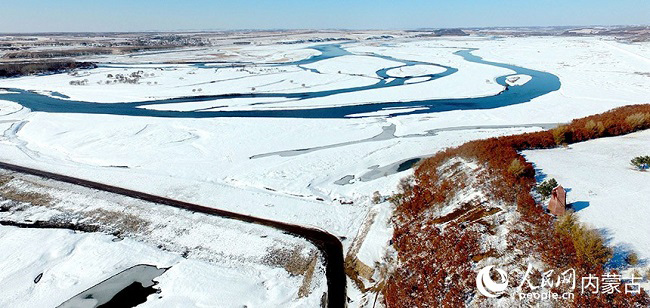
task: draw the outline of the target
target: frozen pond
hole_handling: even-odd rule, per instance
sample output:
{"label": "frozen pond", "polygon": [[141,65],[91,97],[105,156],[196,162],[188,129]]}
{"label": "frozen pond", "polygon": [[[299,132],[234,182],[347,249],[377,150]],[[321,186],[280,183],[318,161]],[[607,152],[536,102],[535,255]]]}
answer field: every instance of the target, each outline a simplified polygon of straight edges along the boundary
{"label": "frozen pond", "polygon": [[168,269],[160,269],[155,266],[151,265],[140,264],[123,271],[107,279],[70,299],[57,307],[60,308],[84,308],[107,307],[134,307],[146,301],[147,297],[157,291],[153,286],[156,284],[153,279],[163,274]]}

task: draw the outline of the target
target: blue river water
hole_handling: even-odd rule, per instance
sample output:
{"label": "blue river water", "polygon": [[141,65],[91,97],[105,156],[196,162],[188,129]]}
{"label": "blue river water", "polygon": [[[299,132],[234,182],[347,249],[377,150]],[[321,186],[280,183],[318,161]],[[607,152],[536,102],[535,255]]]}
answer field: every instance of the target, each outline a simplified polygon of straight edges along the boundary
{"label": "blue river water", "polygon": [[[456,68],[441,65],[434,63],[404,60],[386,56],[373,54],[367,55],[399,62],[403,65],[381,69],[376,72],[378,81],[371,85],[320,91],[309,91],[297,93],[259,92],[185,97],[139,102],[102,103],[71,100],[59,95],[53,97],[19,89],[8,89],[11,93],[0,94],[0,99],[14,102],[34,111],[58,113],[106,114],[111,115],[186,118],[252,117],[286,118],[342,118],[396,108],[418,108],[398,115],[434,113],[443,111],[489,109],[528,102],[535,98],[560,89],[561,84],[559,78],[551,73],[534,70],[514,65],[488,61],[471,53],[476,49],[464,49],[454,53],[468,61],[509,69],[518,74],[530,75],[532,79],[524,85],[507,87],[505,81],[508,75],[498,77],[496,81],[505,87],[504,91],[494,95],[470,98],[435,99],[373,103],[358,103],[354,105],[323,107],[304,109],[240,110],[218,111],[174,111],[145,109],[140,107],[146,106],[206,101],[216,101],[229,98],[271,98],[304,99],[329,96],[338,94],[365,91],[381,88],[402,86],[409,81],[416,78],[413,82],[425,82],[448,76],[457,72]],[[306,69],[302,66],[320,61],[351,54],[339,44],[330,44],[312,47],[322,53],[300,61],[278,64],[262,64],[270,66],[296,66]],[[435,65],[445,69],[443,73],[395,78],[386,73],[391,69],[419,64]],[[222,64],[212,65],[207,63],[196,63],[197,68],[213,69],[226,66]]]}

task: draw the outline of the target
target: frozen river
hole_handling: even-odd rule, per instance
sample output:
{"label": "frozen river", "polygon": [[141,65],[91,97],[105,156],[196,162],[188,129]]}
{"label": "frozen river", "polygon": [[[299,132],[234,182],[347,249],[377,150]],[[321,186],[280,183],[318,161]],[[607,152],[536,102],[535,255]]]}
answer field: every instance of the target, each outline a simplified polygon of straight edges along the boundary
{"label": "frozen river", "polygon": [[[243,110],[215,111],[188,111],[154,110],[142,108],[148,106],[239,98],[267,98],[308,99],[346,93],[363,91],[387,87],[396,87],[411,83],[425,82],[455,74],[458,69],[433,63],[404,60],[386,56],[371,54],[371,56],[403,63],[403,65],[381,69],[376,72],[378,81],[371,85],[322,91],[314,91],[295,93],[246,93],[184,97],[150,101],[113,103],[109,104],[70,100],[11,88],[9,93],[0,94],[0,99],[15,102],[34,111],[57,113],[76,113],[158,117],[194,118],[242,117],[289,118],[344,118],[359,114],[370,113],[398,108],[414,108],[400,115],[421,114],[455,110],[488,109],[523,103],[560,89],[560,81],[558,77],[550,73],[526,68],[514,65],[487,61],[471,53],[476,49],[464,49],[454,53],[467,61],[509,69],[516,73],[497,77],[496,82],[505,87],[503,91],[495,95],[478,97],[403,101],[375,103],[361,103],[345,106],[333,106],[303,109]],[[322,54],[303,60],[281,64],[265,64],[271,66],[299,66],[346,55],[347,51],[340,45],[324,45],[315,47]],[[423,64],[437,66],[445,69],[441,73],[416,76],[392,77],[387,72],[393,69]],[[527,75],[533,78],[523,85],[507,87],[506,78],[513,75]],[[196,64],[206,70],[216,68],[206,63]]]}

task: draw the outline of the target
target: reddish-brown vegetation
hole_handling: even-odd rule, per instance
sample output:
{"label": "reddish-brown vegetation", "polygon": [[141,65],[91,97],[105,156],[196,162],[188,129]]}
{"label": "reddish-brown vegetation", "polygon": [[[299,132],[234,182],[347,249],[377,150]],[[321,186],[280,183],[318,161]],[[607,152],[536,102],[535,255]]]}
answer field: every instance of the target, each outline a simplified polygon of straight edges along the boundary
{"label": "reddish-brown vegetation", "polygon": [[[594,241],[592,233],[568,234],[554,231],[555,220],[536,203],[530,192],[536,185],[534,168],[519,152],[523,150],[550,148],[601,137],[616,136],[650,128],[650,104],[621,107],[601,114],[578,119],[552,130],[469,142],[461,146],[445,150],[422,162],[415,172],[415,183],[393,199],[397,206],[395,215],[394,246],[398,253],[400,265],[387,284],[384,294],[388,307],[435,307],[448,304],[455,306],[461,305],[475,293],[475,288],[467,283],[468,276],[474,277],[471,267],[472,256],[483,253],[476,244],[480,236],[465,223],[443,230],[431,224],[431,216],[427,214],[427,210],[449,201],[457,192],[461,184],[447,178],[438,172],[441,166],[452,158],[459,157],[484,165],[483,171],[474,175],[483,183],[489,183],[488,196],[493,201],[516,205],[526,227],[512,232],[509,237],[515,247],[538,254],[546,264],[557,269],[571,267],[576,268],[578,273],[602,273],[604,259],[587,257],[580,244],[584,240]],[[619,304],[623,307],[649,304],[647,295],[633,296],[624,294],[613,297],[601,296],[595,297],[576,296],[575,306],[584,308],[588,305],[607,306]],[[460,277],[453,280],[453,286],[445,279],[451,276]],[[434,285],[437,290],[431,290]]]}
{"label": "reddish-brown vegetation", "polygon": [[475,288],[474,280],[475,274],[472,270],[470,261],[472,256],[478,253],[478,235],[471,231],[455,226],[448,226],[443,230],[439,229],[435,224],[427,221],[417,221],[411,228],[420,232],[404,235],[396,236],[394,246],[400,251],[412,251],[437,252],[432,254],[427,253],[415,254],[400,254],[400,261],[401,265],[395,272],[385,290],[386,300],[393,307],[461,307]]}

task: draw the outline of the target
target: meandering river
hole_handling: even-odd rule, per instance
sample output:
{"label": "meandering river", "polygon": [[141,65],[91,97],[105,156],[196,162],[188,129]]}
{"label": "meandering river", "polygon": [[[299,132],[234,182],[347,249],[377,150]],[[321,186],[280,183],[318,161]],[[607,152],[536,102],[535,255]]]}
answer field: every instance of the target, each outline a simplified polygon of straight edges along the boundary
{"label": "meandering river", "polygon": [[[60,96],[49,96],[19,89],[10,89],[9,93],[0,94],[0,99],[14,102],[34,111],[60,113],[107,114],[113,115],[188,118],[247,117],[303,118],[344,118],[360,114],[366,114],[394,108],[416,108],[400,113],[400,115],[430,113],[454,110],[489,109],[527,102],[535,98],[560,89],[560,79],[553,74],[509,64],[487,61],[471,53],[476,49],[464,49],[454,53],[470,62],[479,63],[512,70],[517,74],[529,75],[533,78],[523,85],[510,87],[498,94],[480,97],[418,100],[393,102],[360,102],[354,105],[296,109],[232,110],[224,111],[188,111],[156,110],[141,108],[148,106],[238,98],[271,98],[304,99],[329,96],[338,94],[364,91],[387,87],[403,86],[406,82],[425,82],[448,76],[457,72],[456,68],[426,62],[405,60],[376,54],[368,55],[402,63],[403,65],[381,69],[376,72],[378,81],[372,85],[321,91],[309,91],[297,93],[279,93],[275,92],[247,93],[184,97],[140,102],[103,103],[70,100]],[[264,64],[272,66],[302,66],[320,61],[350,54],[339,44],[330,44],[313,47],[322,53],[303,60],[280,64]],[[391,77],[386,73],[391,69],[421,64],[434,65],[444,68],[444,72],[419,76],[399,77]],[[497,77],[496,82],[506,87],[505,79],[510,75]],[[207,63],[199,63],[196,67],[215,68]]]}

